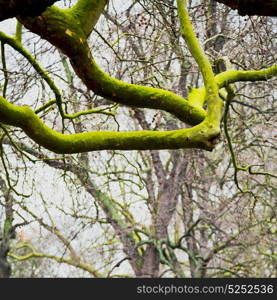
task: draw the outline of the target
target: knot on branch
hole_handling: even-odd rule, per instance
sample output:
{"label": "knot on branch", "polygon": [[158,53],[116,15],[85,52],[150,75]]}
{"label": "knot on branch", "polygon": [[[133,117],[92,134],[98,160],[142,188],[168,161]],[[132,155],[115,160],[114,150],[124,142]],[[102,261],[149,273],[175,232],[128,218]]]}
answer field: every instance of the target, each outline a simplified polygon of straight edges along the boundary
{"label": "knot on branch", "polygon": [[212,151],[215,147],[220,141],[220,134],[216,134],[218,135],[214,136],[207,141],[207,142],[209,149],[207,150]]}

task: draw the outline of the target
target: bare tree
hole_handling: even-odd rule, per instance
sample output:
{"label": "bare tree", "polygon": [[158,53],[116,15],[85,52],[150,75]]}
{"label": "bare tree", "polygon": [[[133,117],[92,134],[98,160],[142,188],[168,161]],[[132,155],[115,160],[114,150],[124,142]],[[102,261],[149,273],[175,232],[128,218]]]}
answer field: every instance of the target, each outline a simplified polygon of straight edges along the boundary
{"label": "bare tree", "polygon": [[[191,27],[184,1],[178,1],[177,8],[174,1],[136,1],[122,12],[110,5],[104,11],[105,1],[79,1],[68,12],[52,7],[38,17],[17,17],[23,25],[49,42],[43,43],[33,36],[26,42],[19,23],[14,38],[1,32],[3,82],[0,117],[2,124],[2,162],[5,178],[1,191],[9,191],[15,211],[7,209],[3,219],[11,220],[10,211],[21,221],[13,222],[11,233],[23,223],[28,229],[34,223],[43,231],[44,243],[28,239],[19,233],[14,246],[10,236],[3,255],[3,261],[27,263],[31,259],[43,258],[68,265],[82,272],[80,276],[108,277],[115,276],[157,277],[162,276],[191,277],[242,276],[274,276],[274,223],[277,215],[273,204],[275,171],[269,161],[273,161],[274,94],[265,92],[268,88],[273,90],[276,84],[273,78],[276,74],[275,57],[268,36],[273,20],[264,18],[248,19],[236,27],[229,9],[212,1],[198,2],[196,6],[188,6],[195,31]],[[71,192],[72,205],[50,203],[41,195],[41,210],[35,209],[32,203],[25,204],[27,184],[23,185],[23,191],[18,191],[22,165],[17,163],[18,159],[26,164],[25,172],[32,169],[28,164],[41,162],[59,171]],[[84,248],[73,242],[89,231],[90,235]],[[71,224],[79,224],[69,230],[60,224],[61,215]],[[169,148],[198,148],[214,151],[208,154],[196,149],[160,151]],[[28,93],[37,85],[37,98],[32,103]],[[26,63],[17,58],[20,53],[32,67],[26,77]],[[7,44],[12,47],[16,57],[7,59]],[[49,239],[55,240],[55,250],[44,247]],[[116,272],[121,266],[129,267],[128,272]],[[28,50],[22,46],[30,42],[35,48]],[[87,202],[75,194],[85,192]],[[147,150],[128,153],[117,150]],[[105,72],[96,65],[96,60],[100,61]],[[55,155],[51,151],[63,154],[77,153],[73,155]],[[45,58],[54,53],[46,66]],[[8,208],[9,200],[4,200],[3,207]],[[96,233],[101,231],[104,242]],[[204,45],[205,53],[200,49],[200,43]],[[81,18],[78,23],[70,18]],[[98,153],[91,150],[109,150]],[[259,235],[262,243],[256,245]],[[94,27],[101,14],[100,23]],[[262,266],[256,271],[254,265]]]}

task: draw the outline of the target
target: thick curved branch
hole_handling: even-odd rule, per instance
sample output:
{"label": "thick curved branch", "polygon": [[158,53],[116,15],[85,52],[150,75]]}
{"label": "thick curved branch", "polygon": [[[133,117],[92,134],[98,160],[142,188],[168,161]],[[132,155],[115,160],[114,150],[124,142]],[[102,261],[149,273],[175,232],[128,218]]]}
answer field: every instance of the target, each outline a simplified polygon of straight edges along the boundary
{"label": "thick curved branch", "polygon": [[210,141],[217,133],[211,127],[207,125],[205,121],[198,125],[192,128],[161,132],[149,131],[120,132],[106,131],[102,131],[72,134],[62,134],[57,132],[46,126],[36,114],[28,106],[17,106],[10,103],[4,98],[0,96],[0,122],[13,126],[20,127],[34,141],[40,145],[56,153],[76,153],[100,150],[109,150],[107,149],[120,150],[175,149],[184,148],[198,148],[208,150],[212,150],[214,146]]}
{"label": "thick curved branch", "polygon": [[206,118],[209,122],[209,126],[216,128],[220,133],[220,126],[222,107],[222,102],[219,96],[219,91],[212,68],[211,64],[209,60],[198,41],[192,27],[187,9],[187,0],[177,0],[177,4],[178,14],[180,20],[181,28],[181,32],[183,37],[187,44],[188,49],[193,56],[199,67],[204,80],[205,90],[205,100],[208,106],[208,114]]}
{"label": "thick curved branch", "polygon": [[193,125],[199,124],[205,118],[206,114],[205,110],[198,105],[194,105],[183,98],[171,92],[160,89],[142,86],[126,83],[117,79],[113,78],[99,68],[93,58],[88,45],[86,35],[78,24],[78,20],[74,14],[67,10],[62,10],[52,6],[42,16],[35,18],[20,18],[20,21],[29,29],[62,50],[70,59],[72,65],[76,73],[82,80],[86,86],[97,94],[118,103],[135,107],[158,109],[167,111],[188,124]]}
{"label": "thick curved branch", "polygon": [[[86,36],[75,14],[70,10],[62,10],[53,6],[41,16],[34,18],[19,18],[24,25],[61,49],[69,57],[76,72],[88,87],[98,94],[120,103],[126,104],[130,106],[146,107],[165,110],[172,113],[190,124],[198,124],[205,118],[206,113],[200,106],[192,105],[186,100],[168,91],[125,83],[111,77],[100,69],[94,61],[91,55]],[[1,96],[0,100],[1,106],[0,121],[4,123],[22,128],[27,135],[37,143],[56,153],[75,153],[107,149],[133,150],[156,149],[197,148],[210,150],[215,146],[210,141],[219,131],[205,121],[193,128],[163,132],[142,131],[138,132],[92,132],[67,135],[56,132],[48,127],[27,107],[19,107],[11,104]],[[100,11],[98,16],[94,16],[96,22],[100,15]]]}
{"label": "thick curved branch", "polygon": [[[198,41],[192,27],[189,16],[186,6],[188,1],[184,0],[177,0],[177,4],[178,14],[180,20],[181,30],[182,36],[186,42],[188,48],[198,65],[202,74],[205,86],[209,86],[212,83],[215,83],[214,79],[214,75],[211,64],[207,56]],[[217,92],[217,88],[214,84],[210,87],[216,90]]]}

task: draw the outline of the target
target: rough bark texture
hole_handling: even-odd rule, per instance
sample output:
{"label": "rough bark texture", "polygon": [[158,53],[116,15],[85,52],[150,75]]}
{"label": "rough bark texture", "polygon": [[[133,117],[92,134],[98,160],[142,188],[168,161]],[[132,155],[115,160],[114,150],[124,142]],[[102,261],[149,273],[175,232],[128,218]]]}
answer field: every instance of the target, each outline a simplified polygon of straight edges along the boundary
{"label": "rough bark texture", "polygon": [[0,248],[0,278],[9,278],[11,274],[11,267],[7,260],[7,253],[9,249],[8,245],[6,243],[2,242],[1,241]]}
{"label": "rough bark texture", "polygon": [[60,0],[0,0],[0,21],[20,15],[23,16],[37,16],[41,15],[41,13],[45,11],[48,6],[50,6]]}
{"label": "rough bark texture", "polygon": [[250,15],[271,16],[277,16],[277,0],[214,0],[220,3],[222,3],[232,8],[233,9],[237,9],[239,14],[242,15]]}
{"label": "rough bark texture", "polygon": [[0,189],[3,194],[4,201],[5,217],[3,228],[0,228],[0,278],[9,278],[11,274],[11,266],[7,259],[7,255],[9,251],[11,239],[15,238],[15,231],[13,225],[13,198],[10,197],[10,195],[9,191],[6,186],[5,182],[1,176],[0,177]]}

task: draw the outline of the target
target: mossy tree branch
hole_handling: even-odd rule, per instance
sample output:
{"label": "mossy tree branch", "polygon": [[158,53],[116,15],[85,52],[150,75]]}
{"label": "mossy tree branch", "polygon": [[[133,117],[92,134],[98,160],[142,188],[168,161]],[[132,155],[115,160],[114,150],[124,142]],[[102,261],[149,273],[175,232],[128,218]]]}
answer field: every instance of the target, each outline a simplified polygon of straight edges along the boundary
{"label": "mossy tree branch", "polygon": [[210,150],[213,148],[213,144],[209,142],[209,137],[212,138],[209,132],[201,124],[191,128],[163,132],[147,131],[121,132],[104,131],[70,134],[68,135],[59,133],[46,126],[40,118],[27,106],[17,106],[10,103],[4,98],[0,96],[0,122],[10,125],[22,128],[27,135],[38,144],[56,153],[76,153],[106,149],[133,150],[160,149],[195,148]]}
{"label": "mossy tree branch", "polygon": [[189,16],[186,6],[188,1],[184,0],[177,0],[177,6],[181,27],[181,32],[184,39],[190,52],[194,58],[198,65],[202,75],[205,87],[205,96],[208,107],[208,114],[205,120],[207,123],[207,127],[213,128],[219,135],[220,127],[221,116],[222,106],[222,102],[219,96],[219,91],[218,86],[216,83],[215,78],[210,61],[204,52],[200,44],[197,39],[192,27]]}
{"label": "mossy tree branch", "polygon": [[108,0],[79,0],[75,6],[70,10],[72,14],[73,14],[79,19],[80,23],[81,26],[86,36],[88,37],[92,31],[99,17],[103,11],[104,8],[108,2]]}

